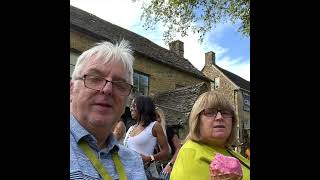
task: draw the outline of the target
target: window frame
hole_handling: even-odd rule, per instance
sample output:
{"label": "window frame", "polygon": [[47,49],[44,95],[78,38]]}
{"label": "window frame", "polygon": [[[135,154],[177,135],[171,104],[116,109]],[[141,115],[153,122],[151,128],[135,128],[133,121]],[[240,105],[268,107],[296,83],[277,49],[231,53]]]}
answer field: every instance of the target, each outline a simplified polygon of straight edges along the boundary
{"label": "window frame", "polygon": [[[133,77],[133,86],[134,86],[133,90],[133,94],[145,95],[148,96],[150,91],[150,75],[147,74],[140,71],[134,70]],[[144,76],[146,77],[148,82],[147,85],[147,90],[146,94],[141,93],[141,91],[139,91],[140,87],[139,84],[140,86],[139,79],[140,81],[140,76]],[[134,78],[135,74],[136,74],[140,75],[138,77],[138,82],[137,89],[138,89],[135,93],[136,84],[134,82]]]}

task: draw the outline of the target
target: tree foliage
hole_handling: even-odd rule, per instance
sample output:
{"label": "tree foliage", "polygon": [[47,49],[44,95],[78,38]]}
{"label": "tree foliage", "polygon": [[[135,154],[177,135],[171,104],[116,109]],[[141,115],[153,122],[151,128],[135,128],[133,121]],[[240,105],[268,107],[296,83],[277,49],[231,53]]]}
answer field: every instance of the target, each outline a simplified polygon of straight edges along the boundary
{"label": "tree foliage", "polygon": [[141,18],[144,22],[143,26],[147,29],[153,29],[158,22],[162,22],[166,29],[163,35],[165,43],[167,43],[173,40],[178,32],[183,37],[187,35],[188,30],[199,34],[199,41],[202,42],[205,34],[210,31],[219,23],[225,23],[228,19],[234,24],[238,20],[240,20],[241,24],[238,30],[240,32],[245,36],[250,36],[250,0],[151,0],[147,2],[144,1],[142,7],[143,11]]}

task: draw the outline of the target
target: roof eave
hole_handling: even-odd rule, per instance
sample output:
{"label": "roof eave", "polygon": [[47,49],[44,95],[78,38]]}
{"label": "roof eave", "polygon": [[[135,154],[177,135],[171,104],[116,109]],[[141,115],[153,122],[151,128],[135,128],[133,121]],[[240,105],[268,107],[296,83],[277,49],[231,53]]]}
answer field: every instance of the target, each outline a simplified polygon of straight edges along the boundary
{"label": "roof eave", "polygon": [[[210,82],[211,80],[203,75],[203,76],[200,75],[186,70],[182,68],[178,68],[177,66],[172,65],[169,63],[164,62],[157,60],[154,58],[136,49],[134,49],[134,51],[149,58],[158,63],[161,63],[176,69],[189,74],[193,76]],[[102,36],[98,34],[87,29],[81,27],[72,23],[70,23],[70,28],[85,34],[87,34],[92,37],[97,39],[98,40],[106,40],[110,41],[112,40],[104,36]]]}

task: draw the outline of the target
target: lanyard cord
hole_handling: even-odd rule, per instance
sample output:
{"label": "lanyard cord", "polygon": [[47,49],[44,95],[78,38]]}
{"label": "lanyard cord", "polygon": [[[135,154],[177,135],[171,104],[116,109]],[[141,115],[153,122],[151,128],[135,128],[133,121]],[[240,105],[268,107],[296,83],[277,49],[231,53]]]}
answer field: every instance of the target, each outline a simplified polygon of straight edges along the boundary
{"label": "lanyard cord", "polygon": [[239,158],[235,156],[237,155],[234,155],[228,148],[226,149],[229,154],[240,161],[240,163],[246,167],[246,168],[250,170],[250,167]]}
{"label": "lanyard cord", "polygon": [[[113,179],[108,173],[104,166],[103,166],[101,162],[97,157],[93,151],[89,146],[86,141],[82,140],[79,143],[80,146],[84,152],[87,157],[88,157],[92,164],[99,173],[104,180],[111,180]],[[120,180],[127,180],[123,164],[122,164],[118,154],[117,152],[113,152],[112,154],[112,158],[114,162],[116,169],[117,172]]]}

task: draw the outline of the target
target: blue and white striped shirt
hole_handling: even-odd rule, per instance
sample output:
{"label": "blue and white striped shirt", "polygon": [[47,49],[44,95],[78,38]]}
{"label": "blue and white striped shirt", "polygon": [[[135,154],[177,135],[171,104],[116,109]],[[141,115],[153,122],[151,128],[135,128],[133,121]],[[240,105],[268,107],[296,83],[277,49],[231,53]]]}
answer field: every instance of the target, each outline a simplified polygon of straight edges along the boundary
{"label": "blue and white striped shirt", "polygon": [[95,152],[98,158],[102,163],[111,177],[115,179],[120,179],[116,171],[114,163],[111,156],[111,150],[117,150],[119,155],[122,163],[124,167],[128,180],[147,180],[145,173],[141,156],[135,152],[117,143],[116,139],[111,135],[107,140],[107,147],[100,150],[98,149],[97,142],[94,136],[90,134],[87,130],[83,128],[75,118],[70,114],[70,179],[78,179],[99,180],[103,178],[99,174],[95,169],[91,162],[83,152],[81,148],[78,145],[79,140],[83,138]]}

